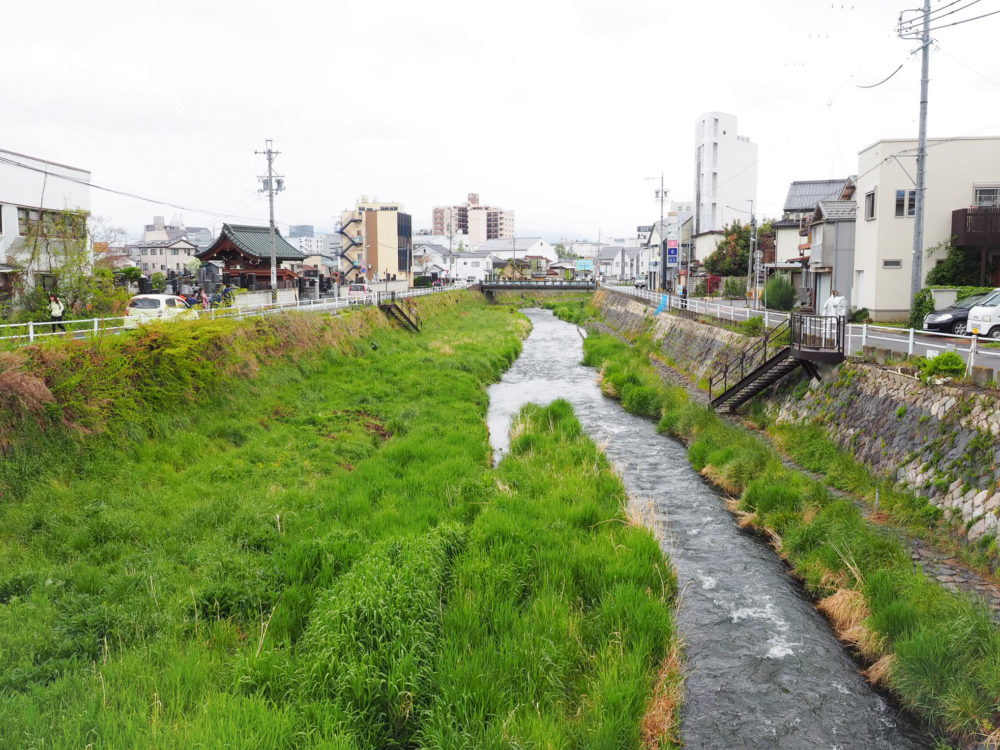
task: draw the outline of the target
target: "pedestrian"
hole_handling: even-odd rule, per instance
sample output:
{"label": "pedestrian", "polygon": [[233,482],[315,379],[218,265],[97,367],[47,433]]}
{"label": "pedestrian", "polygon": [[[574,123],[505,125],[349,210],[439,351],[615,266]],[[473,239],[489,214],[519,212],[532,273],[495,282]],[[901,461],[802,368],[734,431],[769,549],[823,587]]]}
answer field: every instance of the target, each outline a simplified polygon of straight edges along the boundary
{"label": "pedestrian", "polygon": [[202,309],[206,310],[209,309],[210,301],[208,296],[203,287],[199,287],[196,293],[197,297],[200,301]]}
{"label": "pedestrian", "polygon": [[65,311],[65,306],[58,296],[50,293],[48,305],[50,316],[53,323],[53,333],[58,326],[64,332],[68,331],[62,321]]}

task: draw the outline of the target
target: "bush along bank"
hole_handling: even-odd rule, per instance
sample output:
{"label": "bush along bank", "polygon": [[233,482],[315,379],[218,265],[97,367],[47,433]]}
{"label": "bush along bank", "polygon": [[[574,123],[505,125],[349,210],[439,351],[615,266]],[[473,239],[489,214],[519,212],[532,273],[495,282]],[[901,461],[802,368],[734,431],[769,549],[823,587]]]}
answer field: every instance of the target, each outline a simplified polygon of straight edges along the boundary
{"label": "bush along bank", "polygon": [[[182,370],[191,357],[210,373],[161,396],[160,410],[94,402],[95,419],[82,430],[69,412],[27,411],[7,427],[8,450],[26,463],[23,471],[6,474],[0,524],[0,746],[94,747],[400,747],[514,743],[604,747],[636,745],[643,722],[667,710],[671,681],[657,682],[657,669],[671,662],[673,578],[649,533],[624,522],[621,486],[563,408],[525,417],[516,450],[497,470],[489,467],[485,388],[517,357],[527,321],[462,294],[421,309],[425,327],[419,337],[388,326],[372,313],[275,323],[305,332],[300,345],[265,320],[258,339],[251,328],[151,331],[179,346],[186,336],[206,339],[187,356],[157,346],[122,363],[116,352],[137,342],[108,342],[89,359],[102,371],[79,373],[89,393],[130,394],[144,404],[154,403],[156,384],[131,363],[166,356]],[[53,403],[67,403],[68,361],[85,354],[45,350],[24,355],[52,365],[15,370],[49,388]],[[133,389],[103,379],[121,371],[132,372]],[[238,353],[227,350],[227,337],[236,337]]]}
{"label": "bush along bank", "polygon": [[691,465],[735,498],[733,508],[743,524],[765,533],[827,615],[839,636],[870,664],[865,676],[894,692],[907,707],[939,729],[967,739],[999,738],[1000,634],[983,606],[964,595],[950,593],[912,567],[908,552],[901,543],[865,520],[851,501],[834,498],[825,485],[784,467],[775,451],[759,437],[727,423],[705,407],[690,403],[683,389],[655,384],[655,374],[646,354],[610,336],[592,335],[585,342],[585,363],[601,368],[606,394],[619,396],[625,409],[659,419],[659,429],[688,443]]}

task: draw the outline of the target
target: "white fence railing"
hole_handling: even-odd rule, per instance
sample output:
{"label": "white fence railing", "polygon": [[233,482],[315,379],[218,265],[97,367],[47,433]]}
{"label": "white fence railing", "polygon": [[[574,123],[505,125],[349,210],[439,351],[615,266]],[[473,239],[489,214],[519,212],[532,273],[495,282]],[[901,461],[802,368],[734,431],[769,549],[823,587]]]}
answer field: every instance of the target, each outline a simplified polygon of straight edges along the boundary
{"label": "white fence railing", "polygon": [[[122,317],[98,318],[62,321],[61,325],[67,330],[56,330],[60,324],[52,321],[35,321],[23,323],[0,324],[0,345],[14,346],[63,337],[82,338],[98,335],[119,333],[140,326],[138,319]],[[237,319],[290,312],[327,312],[338,314],[344,309],[360,305],[374,305],[391,296],[391,292],[376,290],[363,299],[352,299],[348,297],[296,300],[264,304],[214,308],[206,310],[194,308],[186,312],[186,318],[233,318]],[[468,288],[465,283],[457,283],[443,287],[432,287],[395,293],[396,297],[416,297]]]}
{"label": "white fence railing", "polygon": [[[870,324],[847,324],[845,332],[845,347],[848,354],[860,353],[865,346],[875,346],[897,354],[933,356],[944,351],[955,351],[967,362],[967,372],[976,364],[1000,370],[1000,349],[992,346],[992,340],[972,335],[967,336]],[[677,295],[659,293],[624,285],[604,285],[607,289],[639,299],[660,310],[682,310],[735,323],[743,322],[751,317],[763,317],[768,328],[776,325],[789,317],[786,313],[726,305],[722,302],[703,298],[685,299]]]}

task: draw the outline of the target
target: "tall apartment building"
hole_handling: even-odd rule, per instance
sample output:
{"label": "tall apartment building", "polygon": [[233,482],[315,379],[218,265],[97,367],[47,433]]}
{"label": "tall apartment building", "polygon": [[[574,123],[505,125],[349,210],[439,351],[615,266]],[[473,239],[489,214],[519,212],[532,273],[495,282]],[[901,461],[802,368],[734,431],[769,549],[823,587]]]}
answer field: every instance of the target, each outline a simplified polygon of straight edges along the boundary
{"label": "tall apartment building", "polygon": [[699,116],[695,126],[695,158],[696,170],[695,193],[695,235],[721,231],[724,226],[738,220],[742,223],[749,222],[752,201],[756,202],[758,146],[745,136],[737,135],[737,116],[720,112],[711,112]]}
{"label": "tall apartment building", "polygon": [[481,205],[478,194],[470,193],[465,204],[452,206],[441,206],[433,208],[433,234],[446,236],[463,235],[467,236],[469,245],[475,246],[490,239],[510,238],[514,236],[514,212],[497,207]]}
{"label": "tall apartment building", "polygon": [[372,279],[377,272],[380,279],[393,278],[408,278],[412,262],[412,221],[410,215],[403,212],[401,203],[371,202],[364,195],[353,210],[346,210],[341,213],[340,227],[342,264],[340,270],[346,273],[349,278],[362,277]]}

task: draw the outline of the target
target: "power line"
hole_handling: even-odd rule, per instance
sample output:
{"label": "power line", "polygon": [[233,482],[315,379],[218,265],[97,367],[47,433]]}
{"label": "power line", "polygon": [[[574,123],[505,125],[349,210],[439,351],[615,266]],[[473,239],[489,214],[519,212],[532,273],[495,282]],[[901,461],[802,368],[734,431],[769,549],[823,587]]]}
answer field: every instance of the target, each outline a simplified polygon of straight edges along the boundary
{"label": "power line", "polygon": [[[931,23],[935,23],[941,19],[967,9],[982,0],[970,0],[966,5],[944,14],[935,17],[934,14],[938,12],[954,5],[962,0],[952,0],[954,1],[927,14],[926,17]],[[916,30],[916,27],[923,23],[925,15],[922,13],[914,19],[903,24],[902,19],[900,19],[900,30],[908,32]],[[966,19],[970,21],[976,19]]]}
{"label": "power line", "polygon": [[95,184],[86,180],[55,172],[5,157],[0,156],[0,163],[6,164],[42,174],[51,177],[75,183],[89,188],[146,202],[192,212],[206,214],[222,219],[231,218],[252,221],[261,221],[260,217],[241,216],[209,209],[194,207],[172,202],[153,198],[126,191]]}
{"label": "power line", "polygon": [[1000,11],[995,11],[984,14],[952,23],[936,26],[929,29],[929,31],[933,31],[958,25],[988,17],[993,15],[1000,14]]}

